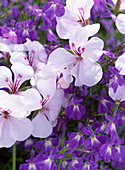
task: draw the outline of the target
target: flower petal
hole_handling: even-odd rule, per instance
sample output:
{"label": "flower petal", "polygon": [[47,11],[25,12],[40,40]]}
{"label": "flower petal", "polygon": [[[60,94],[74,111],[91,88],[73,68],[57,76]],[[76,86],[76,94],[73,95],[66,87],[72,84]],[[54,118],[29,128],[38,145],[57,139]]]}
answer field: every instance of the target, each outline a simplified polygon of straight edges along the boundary
{"label": "flower petal", "polygon": [[47,119],[45,115],[43,114],[45,113],[40,111],[38,114],[32,121],[33,126],[33,130],[32,135],[35,137],[45,138],[49,136],[52,132],[52,127],[50,123]]}

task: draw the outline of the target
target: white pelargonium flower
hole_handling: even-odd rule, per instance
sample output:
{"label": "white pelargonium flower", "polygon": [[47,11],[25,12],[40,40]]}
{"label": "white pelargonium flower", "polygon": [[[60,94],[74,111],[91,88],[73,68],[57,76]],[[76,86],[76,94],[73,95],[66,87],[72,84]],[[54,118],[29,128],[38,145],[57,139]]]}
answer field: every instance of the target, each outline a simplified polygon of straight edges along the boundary
{"label": "white pelargonium flower", "polygon": [[12,73],[9,68],[5,67],[6,66],[1,66],[0,69],[0,88],[5,88],[5,87],[9,89],[11,89],[9,90],[13,93],[17,93],[18,90],[22,83],[27,80],[31,79],[34,73],[33,69],[29,66],[18,63],[17,64],[13,64],[11,67],[12,72],[13,70],[14,76],[14,83],[12,77]]}
{"label": "white pelargonium flower", "polygon": [[66,1],[65,14],[61,17],[57,18],[57,25],[56,30],[60,38],[65,39],[69,39],[71,35],[76,27],[85,27],[88,32],[88,35],[91,36],[95,34],[99,31],[100,28],[100,24],[97,24],[87,25],[87,19],[89,19],[90,15],[90,13],[91,9],[94,4],[94,1],[92,0],[68,0]]}
{"label": "white pelargonium flower", "polygon": [[125,34],[125,14],[119,14],[116,19],[116,26],[118,29],[120,33]]}
{"label": "white pelargonium flower", "polygon": [[33,128],[31,121],[27,118],[26,119],[27,114],[25,106],[23,102],[23,98],[24,97],[13,94],[11,94],[11,95],[4,91],[0,90],[0,147],[10,147],[17,141],[22,141],[26,139],[31,135]]}
{"label": "white pelargonium flower", "polygon": [[23,51],[19,51],[11,52],[10,55],[11,55],[10,62],[13,64],[17,63],[21,63],[25,65],[30,65],[33,69],[34,71],[38,71],[37,70],[39,66],[37,66],[41,63],[46,63],[47,59],[47,54],[45,50],[45,49],[42,44],[41,45],[38,41],[34,41],[32,42],[31,40],[27,39],[27,41],[24,45],[26,49],[26,51],[30,52],[29,53],[29,55],[27,58],[27,54]]}
{"label": "white pelargonium flower", "polygon": [[88,42],[88,32],[84,29],[80,27],[77,27],[77,28],[73,33],[70,39],[69,40],[70,47],[72,50],[74,54],[71,53],[62,48],[59,48],[53,51],[50,55],[48,60],[48,64],[52,65],[60,71],[62,71],[62,74],[66,67],[69,71],[71,75],[72,75],[76,78],[75,85],[78,86],[84,85],[91,86],[95,85],[97,83],[101,80],[102,76],[102,69],[100,65],[97,62],[102,54],[103,53],[102,49],[103,49],[104,44],[102,40],[96,37],[91,38]]}
{"label": "white pelargonium flower", "polygon": [[35,118],[33,118],[32,122],[33,126],[33,130],[32,135],[35,137],[45,138],[49,136],[52,132],[53,126],[55,126],[56,120],[58,116],[60,110],[63,102],[64,100],[64,94],[63,90],[59,89],[58,88],[53,98],[51,100],[49,94],[43,101],[42,98],[37,90],[32,88],[33,89],[27,89],[29,90],[25,91],[23,95],[26,102],[27,111],[31,111],[31,108],[35,110],[38,110],[38,113]]}

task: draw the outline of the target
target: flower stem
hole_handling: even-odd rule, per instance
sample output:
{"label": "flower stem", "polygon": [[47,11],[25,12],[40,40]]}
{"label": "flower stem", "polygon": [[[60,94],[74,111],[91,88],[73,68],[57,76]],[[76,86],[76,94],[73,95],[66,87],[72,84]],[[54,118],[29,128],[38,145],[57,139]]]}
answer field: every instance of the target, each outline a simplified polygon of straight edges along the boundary
{"label": "flower stem", "polygon": [[14,144],[12,148],[13,149],[12,152],[12,170],[16,170],[16,144]]}

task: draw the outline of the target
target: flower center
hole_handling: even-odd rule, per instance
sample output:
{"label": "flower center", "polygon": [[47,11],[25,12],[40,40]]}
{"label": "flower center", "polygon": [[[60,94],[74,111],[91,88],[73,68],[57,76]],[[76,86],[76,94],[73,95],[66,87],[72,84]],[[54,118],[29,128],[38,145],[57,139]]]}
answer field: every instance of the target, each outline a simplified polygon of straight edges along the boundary
{"label": "flower center", "polygon": [[4,110],[1,106],[0,108],[0,113],[5,116],[3,117],[6,119],[8,119],[9,114],[13,112],[9,109],[8,110]]}

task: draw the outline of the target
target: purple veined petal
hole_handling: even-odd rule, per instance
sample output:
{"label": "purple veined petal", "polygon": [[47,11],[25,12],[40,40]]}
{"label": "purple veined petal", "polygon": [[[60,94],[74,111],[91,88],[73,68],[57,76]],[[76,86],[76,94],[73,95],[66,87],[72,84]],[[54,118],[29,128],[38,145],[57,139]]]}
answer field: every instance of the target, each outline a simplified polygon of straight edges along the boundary
{"label": "purple veined petal", "polygon": [[5,67],[6,66],[1,66],[0,69],[0,88],[7,87],[5,88],[9,88],[12,92],[13,90],[12,76],[12,74],[9,68]]}
{"label": "purple veined petal", "polygon": [[27,114],[24,102],[23,97],[16,94],[13,94],[9,95],[9,100],[7,104],[7,108],[13,113],[10,113],[10,117],[11,116],[19,118],[23,118],[27,116]]}
{"label": "purple veined petal", "polygon": [[35,137],[45,138],[49,136],[52,132],[52,127],[50,123],[47,119],[45,115],[44,116],[44,111],[41,112],[41,110],[37,115],[32,121],[33,126],[33,130],[32,135]]}
{"label": "purple veined petal", "polygon": [[37,89],[32,88],[27,90],[23,93],[24,99],[24,101],[26,108],[27,111],[34,111],[42,108],[41,102],[42,100],[42,96],[41,98],[39,91],[38,93]]}
{"label": "purple veined petal", "polygon": [[75,86],[82,86],[83,85],[79,78],[79,69],[80,61],[78,61],[73,68],[72,67],[71,74],[76,78],[75,81]]}
{"label": "purple veined petal", "polygon": [[[56,120],[60,111],[61,107],[63,104],[65,100],[64,95],[64,91],[61,89],[57,89],[55,94],[52,99],[45,104],[45,108],[47,108],[47,110],[46,114],[50,121],[51,122]],[[57,122],[52,122],[55,123]]]}
{"label": "purple veined petal", "polygon": [[117,91],[116,89],[116,93],[114,93],[114,91],[112,87],[109,87],[109,92],[108,92],[110,97],[115,101],[117,100],[121,100],[119,101],[121,102],[125,100],[125,93],[123,93],[125,90],[125,86],[124,85],[122,86],[118,86]]}
{"label": "purple veined petal", "polygon": [[99,60],[100,57],[103,53],[102,48],[103,50],[104,44],[104,43],[100,38],[96,37],[92,37],[87,43],[87,45],[86,45],[84,53],[82,55],[83,59],[85,57],[89,59],[91,62],[95,62]]}
{"label": "purple veined petal", "polygon": [[24,64],[25,65],[29,65],[29,61],[27,59],[27,54],[24,52],[11,52],[10,55],[11,56],[10,60],[11,64],[20,63]]}
{"label": "purple veined petal", "polygon": [[103,72],[102,74],[102,69],[100,65],[97,63],[91,64],[88,66],[89,65],[85,63],[84,60],[85,59],[81,60],[80,64],[79,73],[79,78],[82,84],[89,86],[93,86],[99,82],[101,80],[102,76]]}
{"label": "purple veined petal", "polygon": [[60,17],[64,15],[65,11],[64,6],[61,4],[56,4],[55,13],[57,17]]}
{"label": "purple veined petal", "polygon": [[97,24],[87,25],[85,27],[86,31],[87,29],[88,35],[89,37],[94,35],[98,32],[100,28],[100,24],[99,23],[95,23]]}
{"label": "purple veined petal", "polygon": [[16,118],[12,117],[14,118],[11,117],[9,124],[10,129],[10,133],[11,135],[15,140],[22,141],[28,138],[31,134],[33,130],[33,127],[31,122],[28,118],[20,119]]}
{"label": "purple veined petal", "polygon": [[31,66],[24,65],[20,63],[15,63],[17,64],[13,64],[11,67],[12,70],[14,74],[14,89],[13,89],[15,93],[19,88],[20,86],[24,81],[31,79],[34,73],[34,72]]}
{"label": "purple veined petal", "polygon": [[[69,41],[70,47],[75,54],[74,50],[78,51],[79,46],[80,47],[84,47],[86,45],[88,38],[88,33],[86,29],[84,28],[86,27],[76,27],[74,31],[73,29],[72,35],[70,37]],[[74,47],[73,45],[74,43]]]}
{"label": "purple veined petal", "polygon": [[117,69],[118,70],[121,72],[118,74],[122,75],[125,75],[125,70],[124,66],[125,60],[125,53],[124,53],[116,60],[115,65],[115,66]]}
{"label": "purple veined petal", "polygon": [[63,71],[62,70],[64,81],[67,83],[71,83],[73,80],[73,78],[68,68],[69,67],[65,67]]}
{"label": "purple veined petal", "polygon": [[77,1],[75,0],[74,0],[70,1],[72,0],[67,0],[66,3],[66,5],[67,9],[77,14],[78,16],[79,14],[79,8],[83,7],[82,8],[84,9],[85,5],[87,1],[87,0],[82,1],[82,0]]}
{"label": "purple veined petal", "polygon": [[69,39],[71,35],[71,34],[75,27],[79,26],[79,23],[75,22],[71,20],[67,19],[63,18],[65,19],[60,19],[57,23],[56,29],[58,36],[62,39]]}
{"label": "purple veined petal", "polygon": [[0,90],[0,107],[6,107],[9,99],[9,95],[6,91]]}
{"label": "purple veined petal", "polygon": [[62,48],[57,48],[57,49],[53,51],[50,55],[48,60],[48,64],[52,65],[56,68],[54,69],[61,70],[62,70],[66,67],[71,64],[74,64],[76,60],[76,56],[74,55]]}
{"label": "purple veined petal", "polygon": [[25,43],[25,45],[29,52],[29,61],[31,56],[32,51],[34,51],[35,57],[34,55],[34,60],[38,59],[42,62],[46,62],[47,58],[47,54],[43,45],[37,41],[31,41],[31,40],[27,38],[26,40],[28,41]]}
{"label": "purple veined petal", "polygon": [[56,91],[56,79],[52,78],[47,78],[49,79],[40,79],[38,80],[36,85],[37,87],[37,88],[44,98],[44,99],[48,96],[49,96],[49,100],[53,97]]}
{"label": "purple veined petal", "polygon": [[16,141],[14,138],[13,139],[10,133],[9,120],[10,119],[5,119],[3,115],[1,115],[0,118],[0,131],[1,129],[0,136],[0,148],[4,147],[8,148],[12,146]]}
{"label": "purple veined petal", "polygon": [[87,1],[84,8],[84,20],[86,20],[90,18],[90,12],[93,5],[94,5],[94,1],[92,0],[87,0]]}
{"label": "purple veined petal", "polygon": [[120,33],[125,34],[125,14],[119,14],[116,19],[116,26],[118,29]]}

